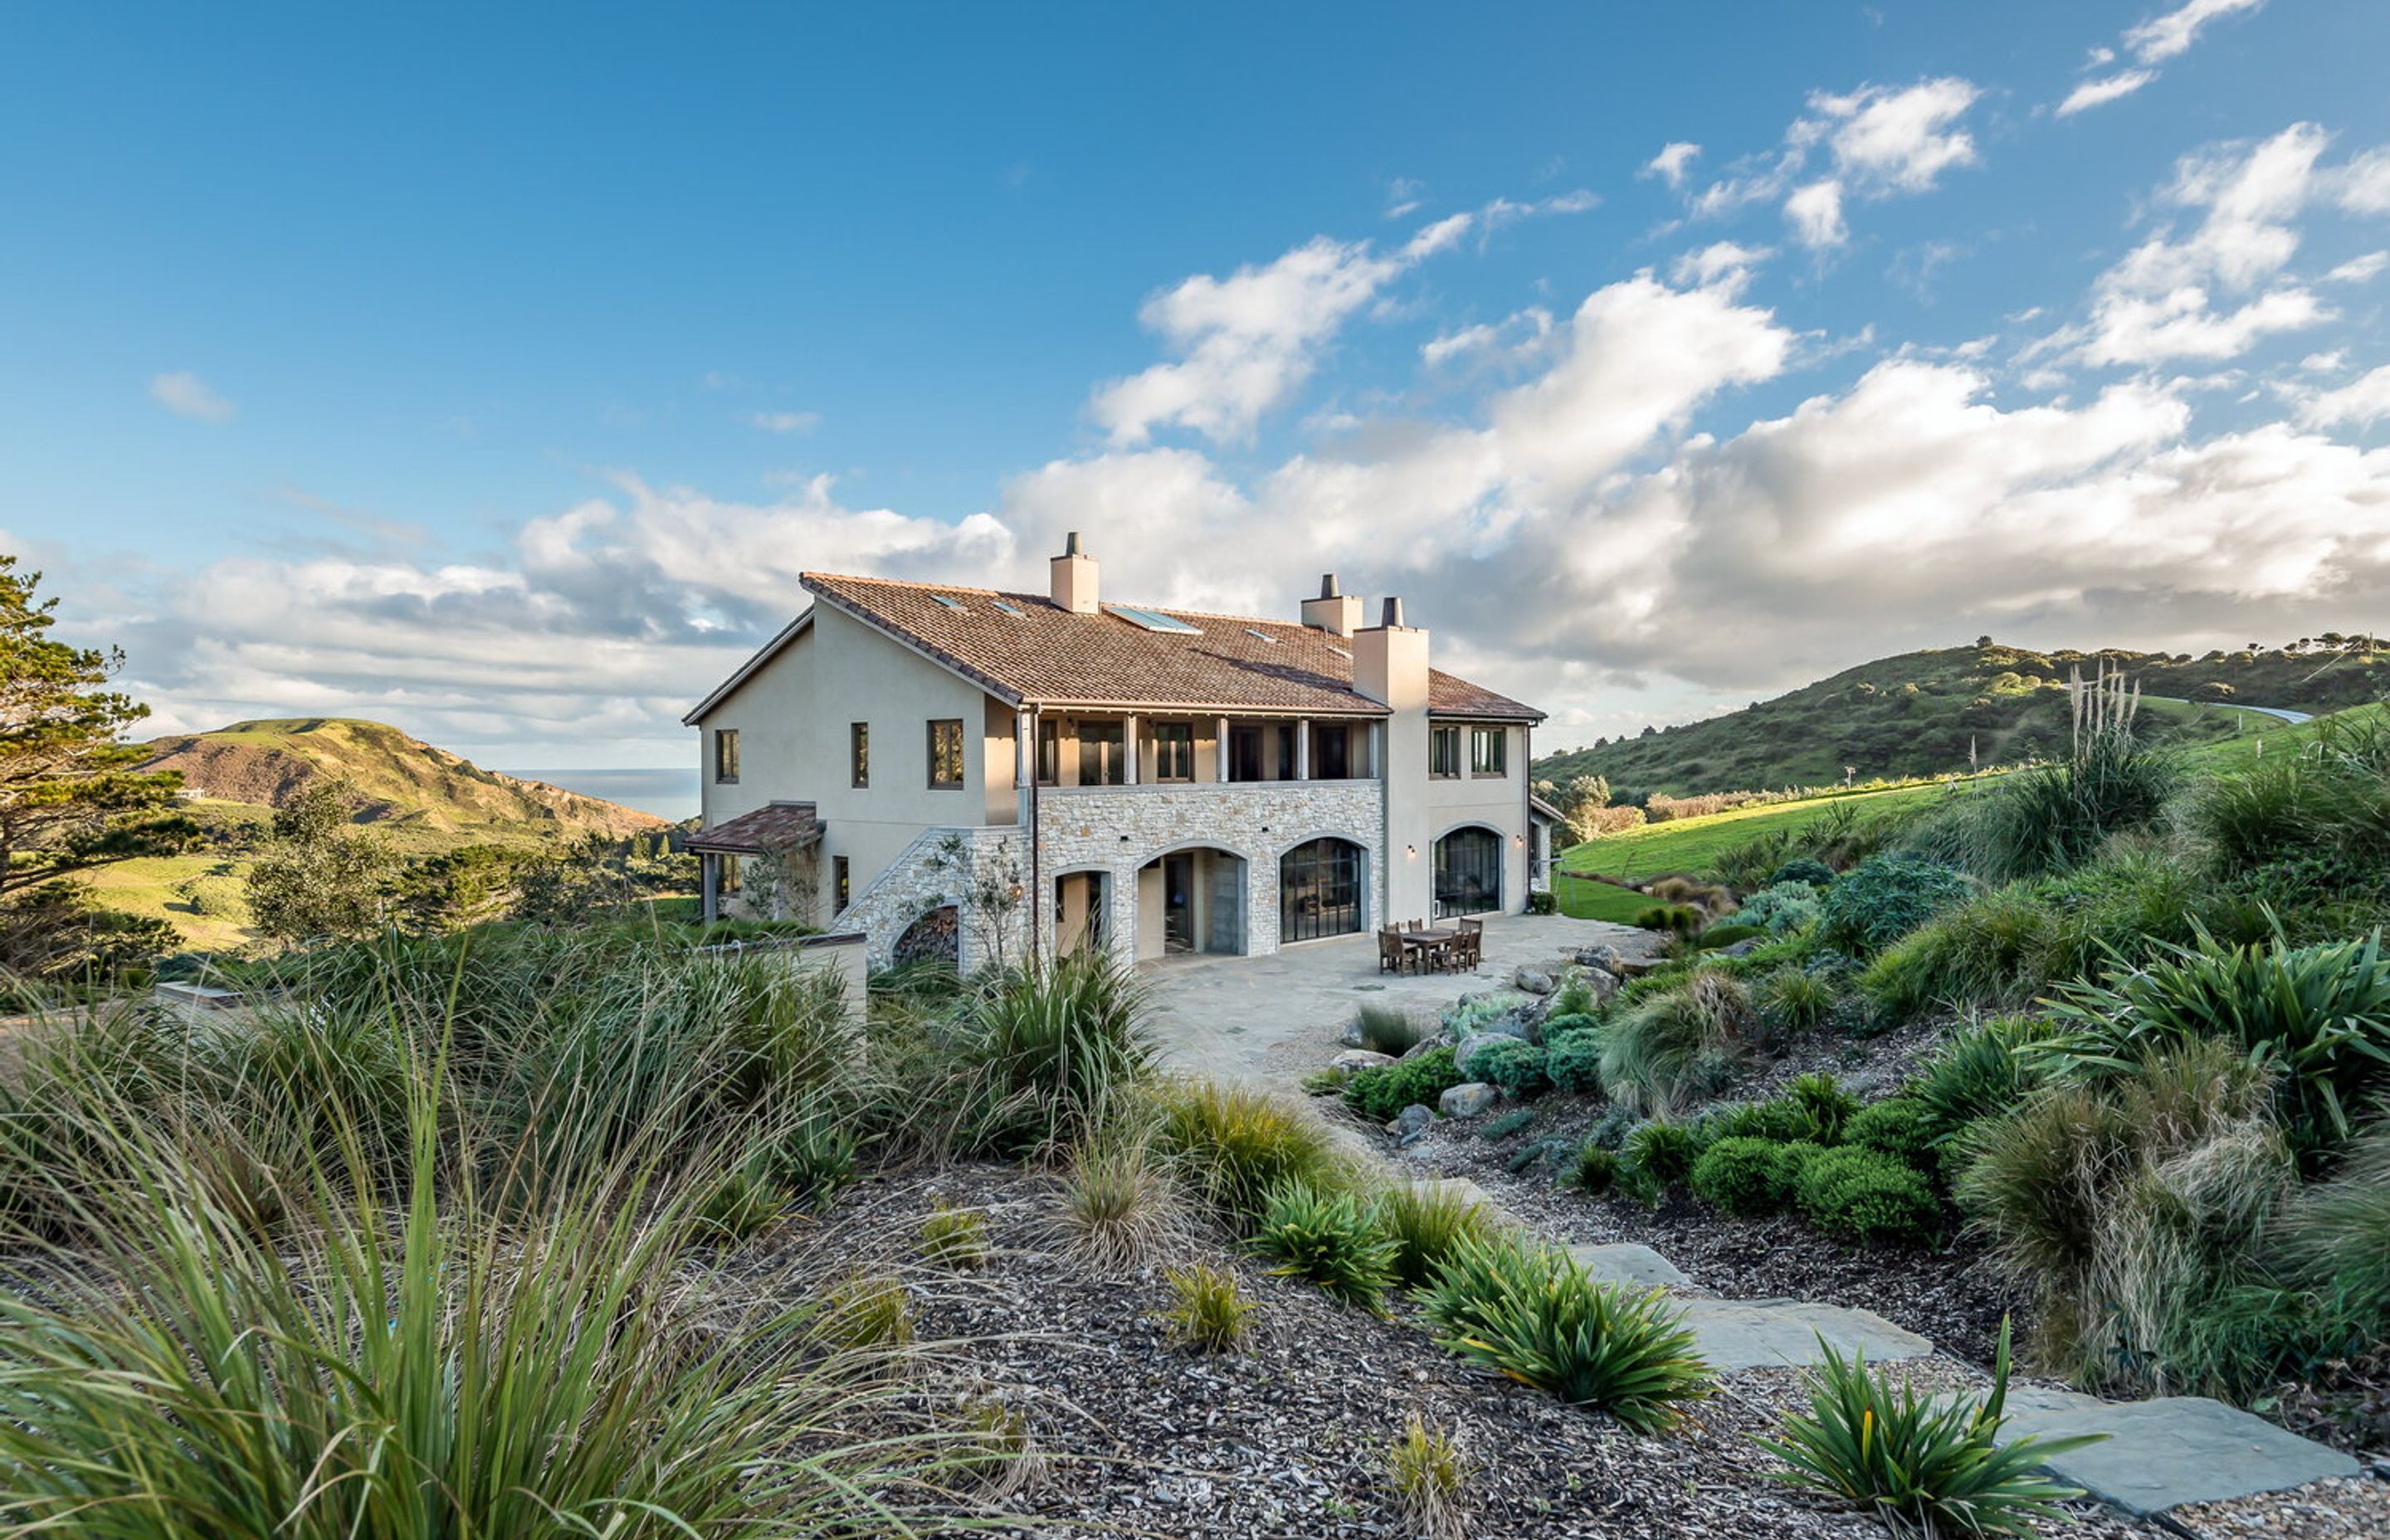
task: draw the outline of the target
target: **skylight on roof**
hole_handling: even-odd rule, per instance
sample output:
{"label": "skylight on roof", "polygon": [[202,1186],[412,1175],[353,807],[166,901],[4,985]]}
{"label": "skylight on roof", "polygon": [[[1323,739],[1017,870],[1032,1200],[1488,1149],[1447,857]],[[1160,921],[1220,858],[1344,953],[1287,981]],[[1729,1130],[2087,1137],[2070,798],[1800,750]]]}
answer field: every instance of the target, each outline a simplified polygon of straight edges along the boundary
{"label": "skylight on roof", "polygon": [[940,595],[931,596],[935,602],[948,609],[956,610],[963,610],[965,607],[960,600],[945,596]]}
{"label": "skylight on roof", "polygon": [[1349,659],[1353,656],[1343,648],[1330,645],[1328,649],[1337,657]]}
{"label": "skylight on roof", "polygon": [[1276,645],[1278,639],[1266,633],[1253,627],[1245,627],[1246,634],[1266,643]]}
{"label": "skylight on roof", "polygon": [[1006,614],[1019,617],[1026,615],[1024,611],[1003,600],[992,601],[995,609]]}
{"label": "skylight on roof", "polygon": [[1201,629],[1185,622],[1154,610],[1124,606],[1105,606],[1110,612],[1144,629],[1158,633],[1186,635],[1201,635]]}

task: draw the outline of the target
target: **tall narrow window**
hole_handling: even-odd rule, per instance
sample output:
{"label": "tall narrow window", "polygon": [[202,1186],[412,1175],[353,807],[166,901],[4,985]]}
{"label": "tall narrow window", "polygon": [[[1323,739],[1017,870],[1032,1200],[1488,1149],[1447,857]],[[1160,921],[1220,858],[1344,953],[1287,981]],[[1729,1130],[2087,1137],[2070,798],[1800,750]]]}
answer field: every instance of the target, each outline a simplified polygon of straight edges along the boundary
{"label": "tall narrow window", "polygon": [[960,719],[940,719],[928,722],[929,786],[932,789],[961,789],[965,781],[965,757],[963,725]]}
{"label": "tall narrow window", "polygon": [[1050,786],[1059,784],[1059,771],[1060,755],[1060,723],[1054,719],[1041,719],[1038,723],[1035,775],[1038,785]]}
{"label": "tall narrow window", "polygon": [[834,889],[834,913],[843,911],[851,903],[850,863],[848,856],[839,855],[832,858]]}
{"label": "tall narrow window", "polygon": [[1311,771],[1315,779],[1348,779],[1350,735],[1348,727],[1343,724],[1314,725],[1314,740]]}
{"label": "tall narrow window", "polygon": [[1119,785],[1125,782],[1124,748],[1124,725],[1119,722],[1095,723],[1081,721],[1077,725],[1079,751],[1079,786]]}
{"label": "tall narrow window", "polygon": [[715,729],[713,737],[714,778],[717,784],[736,784],[739,778],[739,733],[738,729]]}
{"label": "tall narrow window", "polygon": [[1456,726],[1437,726],[1432,728],[1430,775],[1434,777],[1452,778],[1461,776],[1461,729]]}
{"label": "tall narrow window", "polygon": [[1507,728],[1496,726],[1471,728],[1471,770],[1473,775],[1484,776],[1499,776],[1507,774]]}
{"label": "tall narrow window", "polygon": [[857,722],[850,725],[851,786],[857,789],[868,788],[869,778],[868,724]]}
{"label": "tall narrow window", "polygon": [[1191,723],[1154,723],[1152,730],[1155,762],[1155,778],[1159,781],[1192,781],[1194,767],[1194,739]]}

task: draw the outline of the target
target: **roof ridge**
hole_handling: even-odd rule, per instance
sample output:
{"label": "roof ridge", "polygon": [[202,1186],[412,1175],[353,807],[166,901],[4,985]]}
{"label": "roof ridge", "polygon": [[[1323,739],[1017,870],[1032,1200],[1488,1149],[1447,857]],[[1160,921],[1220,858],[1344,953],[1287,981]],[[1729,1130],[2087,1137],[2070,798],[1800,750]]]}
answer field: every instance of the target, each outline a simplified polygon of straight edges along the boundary
{"label": "roof ridge", "polygon": [[[803,571],[799,574],[800,582],[863,583],[917,590],[932,594],[977,594],[1003,599],[1027,599],[1060,610],[1047,595],[948,584],[939,584],[854,574]],[[1176,607],[1136,600],[1102,599],[1099,602],[1106,609],[1136,609],[1162,614],[1242,623],[1274,625],[1291,631],[1317,631],[1323,638],[1333,635],[1320,628],[1310,626],[1300,621]]]}

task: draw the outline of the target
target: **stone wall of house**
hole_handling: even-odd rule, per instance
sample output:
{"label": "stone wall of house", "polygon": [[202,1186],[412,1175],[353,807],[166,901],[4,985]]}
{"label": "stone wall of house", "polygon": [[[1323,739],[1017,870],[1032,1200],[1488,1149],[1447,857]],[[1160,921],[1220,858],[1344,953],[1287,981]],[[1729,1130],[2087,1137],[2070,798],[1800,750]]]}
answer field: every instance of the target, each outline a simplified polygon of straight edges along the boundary
{"label": "stone wall of house", "polygon": [[829,922],[835,930],[863,932],[869,967],[882,969],[893,962],[897,943],[918,919],[936,909],[952,905],[957,913],[959,965],[967,973],[992,963],[1022,960],[1027,946],[1026,843],[1020,828],[954,827],[929,828],[912,841],[878,878]]}
{"label": "stone wall of house", "polygon": [[1363,848],[1363,929],[1372,928],[1384,919],[1384,860],[1382,787],[1374,780],[1108,787],[1080,789],[1043,789],[1038,802],[1038,881],[1049,913],[1055,879],[1073,871],[1099,870],[1109,875],[1107,932],[1111,948],[1125,961],[1135,956],[1138,869],[1166,853],[1201,845],[1227,851],[1245,859],[1246,951],[1258,956],[1279,946],[1279,860],[1290,849],[1324,835],[1348,840]]}

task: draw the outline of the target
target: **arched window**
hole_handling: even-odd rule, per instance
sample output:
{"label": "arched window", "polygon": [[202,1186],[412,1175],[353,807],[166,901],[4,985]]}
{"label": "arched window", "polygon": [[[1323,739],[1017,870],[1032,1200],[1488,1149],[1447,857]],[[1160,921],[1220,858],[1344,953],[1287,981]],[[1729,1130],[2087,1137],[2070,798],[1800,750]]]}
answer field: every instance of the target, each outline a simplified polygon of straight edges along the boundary
{"label": "arched window", "polygon": [[1502,906],[1502,858],[1500,836],[1484,828],[1465,828],[1453,831],[1435,842],[1433,853],[1433,894],[1437,918],[1499,910]]}
{"label": "arched window", "polygon": [[1280,942],[1293,942],[1356,932],[1362,929],[1362,849],[1351,841],[1324,836],[1293,848],[1281,858],[1280,881],[1281,909]]}

